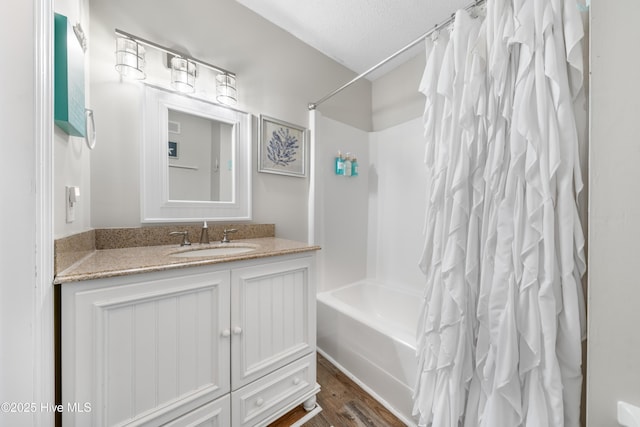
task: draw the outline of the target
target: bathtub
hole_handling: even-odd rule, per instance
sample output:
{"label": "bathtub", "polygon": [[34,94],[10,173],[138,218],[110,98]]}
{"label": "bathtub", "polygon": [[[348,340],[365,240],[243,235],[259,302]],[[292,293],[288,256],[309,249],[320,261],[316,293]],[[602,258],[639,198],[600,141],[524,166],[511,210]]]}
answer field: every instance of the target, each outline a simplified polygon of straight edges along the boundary
{"label": "bathtub", "polygon": [[408,425],[415,426],[415,421],[411,415],[412,403],[412,393],[416,378],[415,333],[420,308],[421,294],[389,286],[370,280],[363,280],[334,290],[318,293],[317,298],[318,328],[317,333],[318,351],[404,422]]}

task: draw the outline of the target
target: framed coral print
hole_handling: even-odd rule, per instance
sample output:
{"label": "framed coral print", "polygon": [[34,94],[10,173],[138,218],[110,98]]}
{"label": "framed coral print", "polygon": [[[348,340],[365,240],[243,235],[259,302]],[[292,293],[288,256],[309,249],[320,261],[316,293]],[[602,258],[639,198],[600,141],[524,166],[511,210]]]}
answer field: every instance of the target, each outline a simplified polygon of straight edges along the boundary
{"label": "framed coral print", "polygon": [[260,127],[258,147],[258,171],[268,173],[300,177],[306,177],[306,129],[286,122],[262,115],[260,117]]}

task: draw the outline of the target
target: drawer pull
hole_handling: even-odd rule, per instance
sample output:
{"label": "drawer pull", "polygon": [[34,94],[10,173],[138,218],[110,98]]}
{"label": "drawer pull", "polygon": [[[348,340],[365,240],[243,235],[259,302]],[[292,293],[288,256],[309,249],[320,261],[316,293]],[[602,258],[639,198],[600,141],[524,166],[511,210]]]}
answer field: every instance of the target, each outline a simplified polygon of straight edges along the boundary
{"label": "drawer pull", "polygon": [[242,332],[242,328],[238,326],[237,326],[233,328],[233,333],[236,335],[240,335]]}
{"label": "drawer pull", "polygon": [[262,398],[258,398],[256,401],[256,406],[260,407],[261,406],[264,404],[264,400]]}
{"label": "drawer pull", "polygon": [[296,377],[295,379],[294,377],[293,384],[296,385],[300,384],[300,380],[301,382],[300,378]]}
{"label": "drawer pull", "polygon": [[230,329],[226,329],[221,332],[222,337],[228,337],[232,334],[231,333]]}

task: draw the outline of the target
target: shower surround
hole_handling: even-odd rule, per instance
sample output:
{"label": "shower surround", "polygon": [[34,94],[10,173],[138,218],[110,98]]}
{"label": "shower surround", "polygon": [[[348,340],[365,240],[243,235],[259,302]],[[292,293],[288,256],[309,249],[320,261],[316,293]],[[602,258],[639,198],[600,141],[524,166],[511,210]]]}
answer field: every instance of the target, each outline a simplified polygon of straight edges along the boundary
{"label": "shower surround", "polygon": [[[418,266],[423,240],[425,193],[414,189],[427,178],[423,161],[422,120],[417,119],[377,132],[366,132],[325,117],[315,110],[312,131],[315,138],[315,206],[313,219],[315,240],[322,248],[318,253],[318,322],[319,350],[408,425],[416,424],[411,415],[412,394],[417,366],[415,355],[415,335],[419,303],[424,285],[424,277]],[[335,175],[332,161],[339,150],[356,154],[360,165],[360,176],[347,178]]]}

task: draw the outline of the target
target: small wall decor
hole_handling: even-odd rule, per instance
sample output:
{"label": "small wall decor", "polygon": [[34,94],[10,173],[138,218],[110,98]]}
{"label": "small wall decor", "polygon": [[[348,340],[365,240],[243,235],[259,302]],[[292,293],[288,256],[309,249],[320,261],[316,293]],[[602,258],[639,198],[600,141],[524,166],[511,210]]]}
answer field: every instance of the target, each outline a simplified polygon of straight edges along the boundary
{"label": "small wall decor", "polygon": [[69,135],[84,137],[86,132],[84,73],[84,53],[82,45],[66,16],[55,13],[54,18],[54,117],[55,124]]}
{"label": "small wall decor", "polygon": [[178,142],[170,141],[168,143],[168,157],[170,158],[177,159],[179,158],[178,153]]}
{"label": "small wall decor", "polygon": [[306,129],[286,122],[262,115],[260,117],[260,133],[258,145],[258,171],[261,172],[300,177],[306,177]]}

